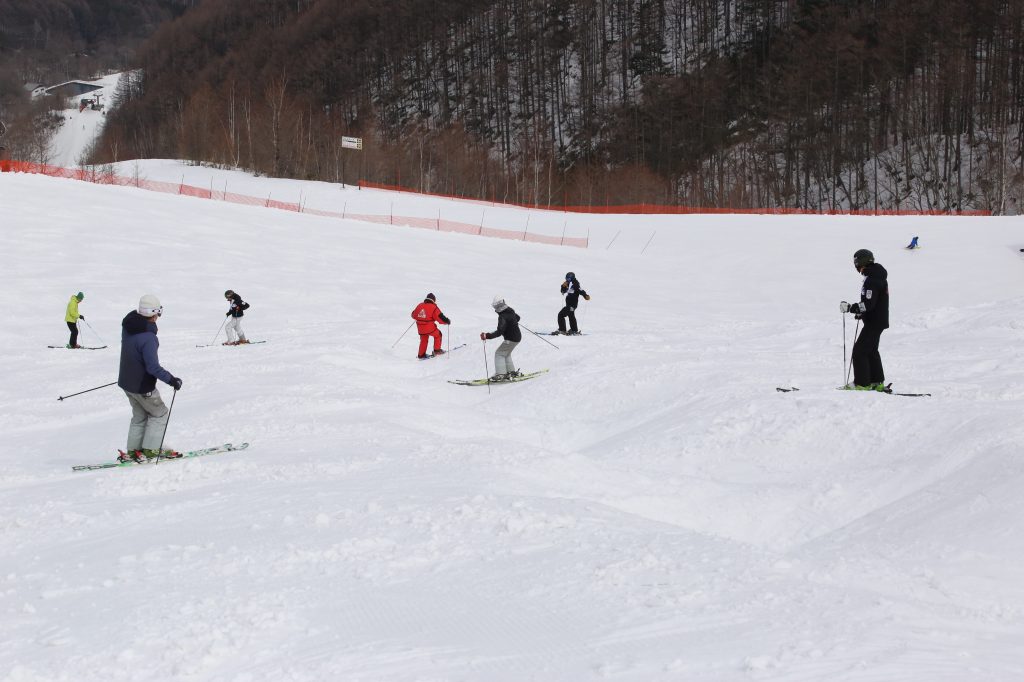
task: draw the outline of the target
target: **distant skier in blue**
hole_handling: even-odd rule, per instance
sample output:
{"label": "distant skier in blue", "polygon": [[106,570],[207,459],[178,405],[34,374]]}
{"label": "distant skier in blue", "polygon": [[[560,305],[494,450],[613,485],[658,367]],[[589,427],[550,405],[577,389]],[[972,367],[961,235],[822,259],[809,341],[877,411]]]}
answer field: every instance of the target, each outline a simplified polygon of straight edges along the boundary
{"label": "distant skier in blue", "polygon": [[918,240],[918,236],[914,236],[911,241],[905,248],[908,249],[915,249],[919,248]]}

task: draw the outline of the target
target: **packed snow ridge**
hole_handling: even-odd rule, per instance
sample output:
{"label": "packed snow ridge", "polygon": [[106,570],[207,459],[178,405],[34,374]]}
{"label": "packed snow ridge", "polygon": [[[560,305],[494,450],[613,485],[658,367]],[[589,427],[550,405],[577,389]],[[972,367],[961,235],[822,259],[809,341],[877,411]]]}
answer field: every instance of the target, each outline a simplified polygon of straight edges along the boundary
{"label": "packed snow ridge", "polygon": [[[4,291],[0,335],[0,581],[0,681],[198,680],[567,682],[681,680],[1006,681],[1024,679],[1023,495],[1024,325],[1021,219],[707,216],[585,216],[532,212],[531,230],[591,232],[587,250],[369,224],[22,174],[0,174],[0,291]],[[72,474],[73,465],[109,461],[124,444],[131,408],[114,386],[60,402],[56,398],[117,379],[121,319],[149,292],[160,297],[160,362],[185,383],[175,397],[166,445],[181,450],[248,441],[247,450],[149,466]],[[833,390],[845,380],[842,300],[856,300],[861,283],[850,257],[865,247],[889,270],[892,326],[880,340],[887,378],[899,390],[932,393],[926,399]],[[526,336],[513,355],[522,371],[551,370],[526,382],[488,388],[447,383],[483,377],[496,345],[478,338],[497,324],[490,299],[501,294],[535,333],[554,330],[565,272],[574,271],[590,296],[577,313],[585,337]],[[468,345],[444,357],[419,362],[409,314],[429,291],[449,319],[444,346]],[[249,301],[244,330],[259,345],[207,348],[224,318],[226,288]],[[83,341],[103,351],[47,349],[65,343],[64,304],[82,290]],[[270,181],[231,175],[239,185]],[[846,349],[856,323],[847,315]],[[922,249],[903,249],[914,235]]]}

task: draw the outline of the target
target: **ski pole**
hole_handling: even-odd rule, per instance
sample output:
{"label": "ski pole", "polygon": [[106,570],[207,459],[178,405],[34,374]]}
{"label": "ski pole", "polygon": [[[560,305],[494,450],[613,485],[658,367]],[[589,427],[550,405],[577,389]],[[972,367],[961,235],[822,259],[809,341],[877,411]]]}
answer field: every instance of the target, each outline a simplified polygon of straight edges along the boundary
{"label": "ski pole", "polygon": [[[225,325],[227,320],[227,316],[225,316],[225,317],[217,331],[210,345],[213,345],[218,337],[221,331]],[[173,403],[173,398],[172,401]]]}
{"label": "ski pole", "polygon": [[62,402],[64,399],[72,397],[103,388],[111,386],[117,383],[116,381],[100,386],[99,386],[65,396],[61,396],[57,399]]}
{"label": "ski pole", "polygon": [[846,321],[845,313],[841,312],[843,333],[843,363],[844,387],[848,384],[847,360],[847,347],[846,326],[845,319]]}
{"label": "ski pole", "polygon": [[102,344],[106,345],[106,343],[104,339],[96,332],[86,320],[82,320],[91,331],[99,340]]}
{"label": "ski pole", "polygon": [[391,347],[393,350],[409,330],[415,323],[415,319],[414,322],[410,324],[407,328]]}
{"label": "ski pole", "polygon": [[[850,384],[849,383],[849,376],[852,369],[852,354],[853,350],[851,346],[850,360],[849,367],[847,371],[847,376],[846,385]],[[855,345],[859,331],[859,320],[858,320],[855,327],[854,341],[854,345]],[[844,342],[845,340],[845,334],[844,336]]]}
{"label": "ski pole", "polygon": [[542,336],[533,331],[521,323],[519,325],[535,336],[536,336],[543,341],[556,348],[556,349],[560,349],[559,347],[546,339]]}
{"label": "ski pole", "polygon": [[160,445],[157,452],[158,453],[155,459],[154,466],[158,464],[161,458],[163,460],[163,446],[170,420],[175,398],[178,391],[179,390],[175,389],[172,398],[171,404],[168,410],[164,431],[162,435]]}
{"label": "ski pole", "polygon": [[485,360],[485,376],[487,377],[488,395],[491,391],[490,386],[490,379],[489,366],[487,356],[486,339],[482,339],[483,351],[484,356]]}

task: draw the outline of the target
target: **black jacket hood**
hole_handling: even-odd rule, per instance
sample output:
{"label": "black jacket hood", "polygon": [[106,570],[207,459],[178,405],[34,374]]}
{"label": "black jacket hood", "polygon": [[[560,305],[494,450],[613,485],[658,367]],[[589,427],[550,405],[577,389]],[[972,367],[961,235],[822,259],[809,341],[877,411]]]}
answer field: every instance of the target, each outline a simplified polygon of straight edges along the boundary
{"label": "black jacket hood", "polygon": [[132,311],[126,315],[122,321],[122,327],[125,333],[129,335],[134,335],[150,331],[156,333],[156,325],[146,318],[141,315],[136,311]]}

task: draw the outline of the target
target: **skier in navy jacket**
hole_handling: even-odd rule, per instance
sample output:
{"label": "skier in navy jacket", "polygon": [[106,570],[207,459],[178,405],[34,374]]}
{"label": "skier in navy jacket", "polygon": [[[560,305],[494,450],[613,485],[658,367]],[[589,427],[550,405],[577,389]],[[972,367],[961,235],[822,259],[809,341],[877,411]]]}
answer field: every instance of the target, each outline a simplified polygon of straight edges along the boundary
{"label": "skier in navy jacket", "polygon": [[145,457],[168,456],[181,456],[170,449],[160,452],[169,413],[156,388],[157,378],[178,390],[182,387],[182,380],[175,377],[160,365],[158,354],[159,344],[156,321],[162,314],[163,309],[155,295],[145,295],[140,300],[138,309],[127,314],[122,322],[122,335],[120,365],[117,383],[125,392],[133,411],[126,448],[118,460],[143,461]]}

